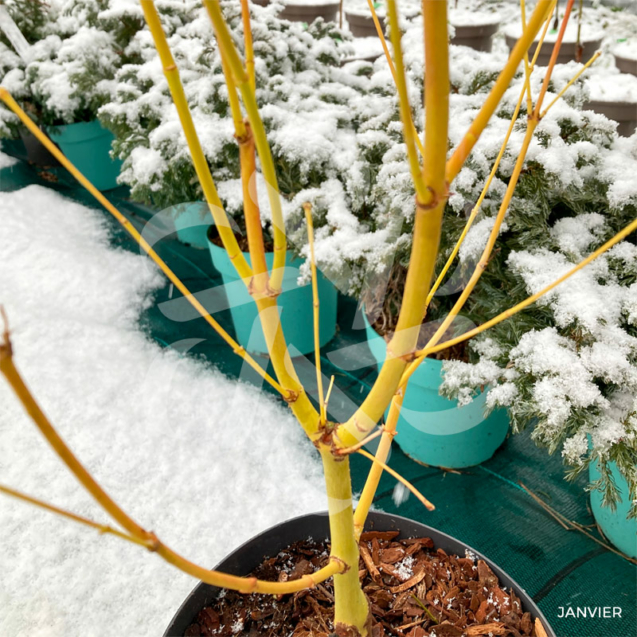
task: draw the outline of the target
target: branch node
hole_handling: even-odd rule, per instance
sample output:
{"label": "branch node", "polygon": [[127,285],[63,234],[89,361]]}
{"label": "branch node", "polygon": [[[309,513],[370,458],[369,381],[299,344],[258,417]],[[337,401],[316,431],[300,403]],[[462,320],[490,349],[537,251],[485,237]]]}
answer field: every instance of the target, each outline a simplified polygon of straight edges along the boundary
{"label": "branch node", "polygon": [[301,390],[297,390],[287,389],[287,393],[283,397],[286,403],[290,404],[295,403],[298,399],[301,393],[302,393]]}
{"label": "branch node", "polygon": [[438,208],[440,204],[448,199],[449,195],[449,183],[446,180],[443,193],[438,193],[433,187],[429,186],[426,188],[432,197],[428,203],[420,202],[416,196],[416,204],[417,212],[427,212]]}
{"label": "branch node", "polygon": [[329,559],[332,563],[332,561],[338,563],[340,567],[339,574],[343,574],[349,571],[350,570],[350,566],[343,560],[333,555],[331,555]]}

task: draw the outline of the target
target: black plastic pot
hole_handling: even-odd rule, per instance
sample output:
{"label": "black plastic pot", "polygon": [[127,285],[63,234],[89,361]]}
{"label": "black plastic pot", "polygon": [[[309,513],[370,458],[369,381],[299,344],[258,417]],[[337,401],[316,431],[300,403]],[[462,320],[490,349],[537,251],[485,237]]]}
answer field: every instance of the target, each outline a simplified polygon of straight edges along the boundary
{"label": "black plastic pot", "polygon": [[340,6],[338,2],[326,4],[318,4],[314,5],[304,4],[294,4],[292,1],[285,4],[285,8],[279,13],[279,18],[292,21],[303,22],[310,24],[319,17],[323,18],[326,22],[336,22],[339,9]]}
{"label": "black plastic pot", "polygon": [[635,131],[637,127],[637,103],[631,102],[601,101],[589,101],[583,107],[589,109],[597,113],[602,114],[618,123],[617,131],[619,135],[627,137],[631,136]]}
{"label": "black plastic pot", "polygon": [[[577,44],[573,42],[567,42],[563,42],[556,63],[563,64],[576,60]],[[584,62],[590,59],[594,53],[600,49],[602,42],[601,38],[593,40],[583,40],[581,44],[583,48],[581,59]],[[545,67],[549,64],[553,49],[553,43],[549,42],[545,42],[542,47],[538,56],[537,65]],[[505,34],[506,43],[509,50],[513,50],[518,38]],[[538,42],[533,42],[528,51],[530,60],[534,56]]]}
{"label": "black plastic pot", "polygon": [[[372,37],[377,35],[377,30],[371,15],[364,15],[356,13],[345,12],[346,19],[349,26],[350,31],[354,37]],[[379,22],[383,31],[385,30],[385,18],[381,16],[378,16]]]}
{"label": "black plastic pot", "polygon": [[28,161],[36,166],[45,167],[57,167],[61,165],[58,161],[49,151],[31,132],[26,129],[20,131],[20,135],[25,148]]}
{"label": "black plastic pot", "polygon": [[455,45],[467,46],[479,51],[491,52],[492,48],[492,41],[493,35],[497,32],[500,23],[499,21],[489,24],[466,25],[454,26],[455,34],[450,42]]}
{"label": "black plastic pot", "polygon": [[[215,569],[239,576],[246,575],[263,562],[264,558],[275,556],[281,550],[298,540],[310,537],[321,539],[329,536],[329,519],[326,512],[298,517],[273,527],[250,540],[226,557]],[[501,586],[512,588],[520,599],[523,609],[542,622],[548,637],[557,637],[530,596],[510,577],[485,557],[465,544],[433,528],[406,518],[379,512],[370,512],[365,530],[399,530],[402,537],[431,537],[436,548],[441,548],[448,553],[464,556],[467,549],[486,562],[498,578]],[[199,612],[219,595],[220,589],[201,583],[190,594],[177,612],[166,631],[163,637],[183,637],[185,631],[195,620]]]}

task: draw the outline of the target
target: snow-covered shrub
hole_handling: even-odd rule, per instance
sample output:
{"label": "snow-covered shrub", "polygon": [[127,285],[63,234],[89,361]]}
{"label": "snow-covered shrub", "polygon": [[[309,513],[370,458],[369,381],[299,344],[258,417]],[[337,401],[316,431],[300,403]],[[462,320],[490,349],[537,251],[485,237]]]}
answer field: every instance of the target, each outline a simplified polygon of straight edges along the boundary
{"label": "snow-covered shrub", "polygon": [[[468,403],[479,388],[488,385],[488,407],[507,406],[515,432],[531,426],[535,442],[553,452],[560,451],[569,468],[568,477],[576,477],[591,461],[600,462],[602,479],[590,487],[602,491],[606,505],[617,501],[617,490],[610,473],[609,462],[615,462],[629,486],[634,516],[637,512],[637,245],[631,236],[523,312],[503,322],[472,343],[472,362],[446,361],[442,393]],[[493,255],[484,274],[465,311],[473,321],[480,324],[548,285],[591,253],[637,216],[637,190],[628,176],[637,169],[637,136],[627,140],[614,137],[610,123],[562,104],[540,126],[538,139],[531,152]],[[461,264],[472,270],[484,246],[495,209],[490,205],[469,235],[460,255]],[[505,179],[494,187],[495,194],[504,187]],[[475,169],[475,160],[462,172]]]}
{"label": "snow-covered shrub", "polygon": [[[276,16],[281,7],[275,4],[265,8],[253,5],[251,9],[255,59],[257,98],[275,160],[282,194],[289,198],[304,188],[315,187],[344,173],[356,154],[354,103],[364,95],[364,81],[341,69],[341,60],[350,50],[349,37],[333,24],[317,20],[311,26],[279,20]],[[100,111],[100,119],[116,134],[115,151],[124,162],[120,180],[131,187],[133,197],[163,206],[203,198],[186,143],[150,33],[144,29],[134,38],[134,44],[142,59],[141,63],[125,65],[117,74],[111,102]],[[219,55],[208,16],[198,3],[185,3],[172,21],[163,22],[168,41],[176,61],[199,136],[214,177],[231,213],[241,211],[234,209],[234,197],[228,196],[238,188],[239,169],[238,152]],[[238,47],[242,48],[243,32],[239,1],[222,2],[223,11]]]}
{"label": "snow-covered shrub", "polygon": [[[602,462],[603,479],[593,487],[602,489],[609,504],[617,498],[607,463],[614,460],[631,487],[631,500],[637,500],[637,312],[637,250],[633,236],[537,304],[496,327],[461,355],[466,359],[447,362],[443,394],[467,403],[484,385],[489,385],[489,407],[508,406],[515,431],[532,425],[534,441],[552,451],[561,450],[572,477],[594,459]],[[463,310],[463,317],[479,325],[553,281],[637,216],[637,187],[632,177],[637,169],[637,136],[627,140],[616,137],[616,125],[602,116],[581,110],[586,98],[585,86],[579,81],[540,123],[527,156],[525,167],[486,272]],[[342,196],[325,202],[329,214],[345,207],[361,218],[360,210],[366,210],[365,228],[349,245],[346,233],[317,234],[318,261],[343,260],[349,270],[350,292],[363,296],[368,306],[377,298],[384,304],[381,321],[389,332],[399,307],[410,250],[415,198],[406,159],[393,82],[387,66],[378,61],[371,76],[368,100],[359,103],[358,160],[350,167]],[[453,185],[443,224],[442,246],[437,271],[444,265],[490,172],[511,119],[523,84],[521,74],[506,94],[497,113]],[[506,152],[477,219],[462,248],[458,262],[428,309],[427,322],[444,318],[480,257],[519,153],[526,126],[526,108],[524,103]],[[452,149],[460,142],[504,63],[497,55],[451,46],[451,106],[450,141]],[[409,87],[416,126],[422,122],[422,47],[419,43],[420,27],[406,32],[405,45]],[[575,73],[579,65],[572,63],[556,68],[546,104]],[[390,270],[379,291],[363,292],[371,272]],[[536,72],[532,81],[534,95],[538,95],[542,74]]]}
{"label": "snow-covered shrub", "polygon": [[[0,46],[0,68],[4,73],[3,84],[25,107],[31,117],[41,125],[64,124],[95,119],[99,108],[110,99],[111,83],[118,68],[123,64],[137,59],[137,52],[129,47],[132,36],[144,25],[141,9],[134,0],[53,0],[49,6],[36,2],[27,2],[42,9],[38,12],[32,11],[30,20],[25,20],[22,15],[22,1],[14,0],[6,7],[31,45],[22,60],[4,41]],[[3,111],[0,121],[0,136],[15,133],[15,118],[3,107]]]}

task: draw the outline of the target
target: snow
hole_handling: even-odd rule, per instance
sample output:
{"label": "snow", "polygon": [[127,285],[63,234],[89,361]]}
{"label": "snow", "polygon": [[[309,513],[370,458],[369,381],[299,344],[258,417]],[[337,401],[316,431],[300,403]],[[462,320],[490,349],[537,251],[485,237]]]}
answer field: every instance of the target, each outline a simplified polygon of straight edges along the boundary
{"label": "snow", "polygon": [[631,40],[633,41],[628,40],[618,44],[614,48],[612,52],[614,55],[628,59],[637,60],[637,41]]}
{"label": "snow", "polygon": [[[605,34],[603,30],[597,26],[589,24],[582,24],[580,37],[580,41],[585,42],[592,42],[603,38]],[[578,41],[578,26],[576,17],[572,17],[569,22],[566,28],[563,40],[564,43],[574,43]],[[511,37],[518,38],[522,35],[522,24],[518,17],[518,21],[506,27],[505,34]],[[553,43],[557,41],[560,29],[555,30],[551,28],[546,32],[545,43]]]}
{"label": "snow", "polygon": [[[320,468],[303,433],[288,412],[253,387],[230,380],[201,362],[179,354],[194,344],[188,340],[175,343],[172,349],[161,349],[137,328],[138,318],[164,280],[146,258],[111,246],[104,214],[79,205],[37,185],[0,196],[3,221],[0,231],[0,297],[11,322],[16,364],[48,415],[74,451],[124,509],[183,555],[209,567],[255,533],[294,515],[326,508]],[[175,610],[197,582],[140,548],[93,531],[3,496],[0,500],[0,544],[2,548],[0,588],[0,634],[9,636],[76,637],[154,636],[162,633]],[[108,520],[51,451],[2,378],[0,385],[0,482],[102,522]]]}
{"label": "snow", "polygon": [[595,101],[614,102],[626,102],[635,104],[636,113],[635,117],[637,120],[637,76],[630,74],[608,72],[592,76],[586,83],[586,85],[589,91],[591,100]]}
{"label": "snow", "polygon": [[18,160],[5,154],[0,151],[0,170],[11,167],[17,164]]}
{"label": "snow", "polygon": [[499,24],[502,19],[498,13],[494,12],[478,11],[467,9],[450,7],[448,15],[449,21],[453,26],[477,26]]}

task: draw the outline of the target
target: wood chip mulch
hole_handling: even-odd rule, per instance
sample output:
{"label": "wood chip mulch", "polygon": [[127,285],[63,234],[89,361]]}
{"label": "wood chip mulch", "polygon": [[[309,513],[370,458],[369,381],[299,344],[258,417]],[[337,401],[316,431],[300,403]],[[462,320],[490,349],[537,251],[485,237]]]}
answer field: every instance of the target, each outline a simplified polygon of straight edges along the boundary
{"label": "wood chip mulch", "polygon": [[[542,627],[537,633],[534,621],[529,612],[524,612],[514,591],[501,587],[497,577],[485,562],[468,553],[464,556],[449,555],[441,549],[436,550],[431,538],[397,539],[397,532],[369,532],[362,535],[359,576],[371,605],[373,621],[372,637],[543,637]],[[333,581],[328,580],[314,589],[277,597],[264,595],[245,595],[225,590],[214,605],[204,608],[186,632],[184,637],[331,637],[333,629]],[[263,563],[251,574],[261,579],[279,581],[292,580],[315,571],[328,563],[329,543],[308,540],[298,542]]]}

